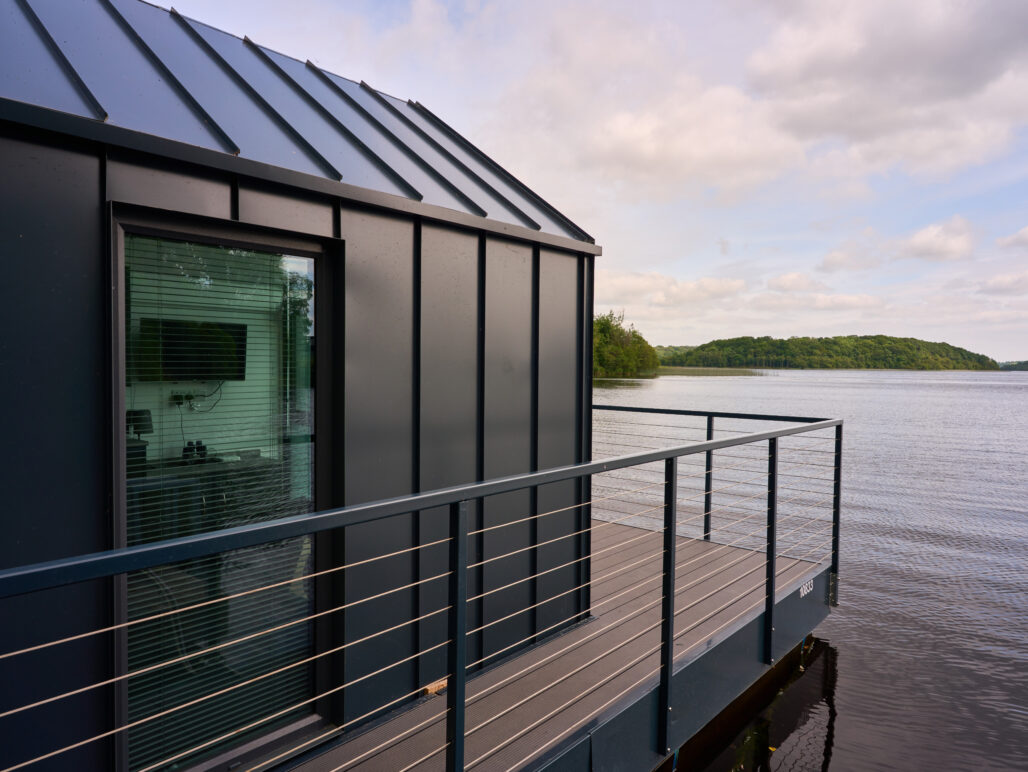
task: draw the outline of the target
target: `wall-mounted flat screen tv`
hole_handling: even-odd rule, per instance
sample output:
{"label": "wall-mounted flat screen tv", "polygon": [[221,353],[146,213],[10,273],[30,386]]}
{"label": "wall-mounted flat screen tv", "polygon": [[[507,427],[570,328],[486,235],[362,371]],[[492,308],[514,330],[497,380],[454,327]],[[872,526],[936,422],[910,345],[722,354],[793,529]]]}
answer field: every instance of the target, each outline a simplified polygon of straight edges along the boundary
{"label": "wall-mounted flat screen tv", "polygon": [[247,329],[245,324],[221,322],[142,318],[134,345],[130,343],[128,368],[133,381],[245,381]]}

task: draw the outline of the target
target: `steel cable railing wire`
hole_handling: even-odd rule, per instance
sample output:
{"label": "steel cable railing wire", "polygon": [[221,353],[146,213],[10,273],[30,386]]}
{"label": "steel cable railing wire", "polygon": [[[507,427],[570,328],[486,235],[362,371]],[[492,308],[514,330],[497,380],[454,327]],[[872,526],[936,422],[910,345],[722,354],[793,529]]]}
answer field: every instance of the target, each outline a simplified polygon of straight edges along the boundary
{"label": "steel cable railing wire", "polygon": [[[480,529],[468,531],[468,536],[476,535],[535,520],[548,516],[600,503],[614,497],[603,497],[598,499],[593,498],[586,502],[572,505],[529,516]],[[640,492],[657,487],[661,487],[666,484],[662,481],[655,483],[649,484],[633,490],[619,490],[619,494]]]}
{"label": "steel cable railing wire", "polygon": [[[837,467],[805,462],[799,462],[787,463],[779,462],[779,474],[802,479],[814,479],[821,481],[830,482],[829,478],[822,477],[814,478],[805,478],[783,470],[796,469],[808,466],[812,466],[834,470]],[[710,471],[713,475],[726,471],[740,470],[747,471],[755,471],[751,468],[742,466],[735,467],[716,467]],[[644,482],[638,478],[618,476],[610,472],[603,472],[602,479],[621,479],[639,482]],[[653,474],[663,474],[659,470],[655,469],[650,470],[636,467],[631,469],[637,472]],[[757,457],[751,460],[767,462],[767,457]],[[689,477],[706,477],[706,472]],[[715,458],[724,458],[719,453],[715,451]],[[698,463],[689,465],[698,467],[702,465]],[[593,477],[601,477],[600,474]]]}
{"label": "steel cable railing wire", "polygon": [[[406,735],[410,734],[428,724],[441,718],[447,712],[443,710],[431,716],[420,723],[416,726],[404,731],[399,735],[395,736],[366,752],[356,759],[352,759],[335,769],[340,770],[352,765],[364,757],[391,745],[399,739]],[[547,661],[580,645],[586,641],[599,635],[614,626],[642,613],[653,606],[649,606],[633,613],[628,616],[607,625],[600,629],[595,631],[584,639],[578,641],[573,645],[552,654],[542,661]],[[493,685],[480,694],[476,695],[469,699],[469,705],[485,696],[532,669],[543,663],[536,663],[531,667],[525,669],[506,678],[502,681]],[[619,596],[639,587],[639,586],[653,580],[649,579],[632,586],[617,595]],[[553,628],[561,626],[575,617],[571,617],[554,624]],[[325,734],[329,737],[340,732],[341,728],[336,728]],[[594,604],[594,607],[598,607],[604,603],[609,602],[617,597],[616,596],[600,604]],[[289,755],[297,749],[292,749],[281,756],[282,757]],[[660,555],[659,551],[647,557],[651,558],[655,555]],[[472,667],[479,663],[469,663],[467,667]],[[513,644],[513,646],[521,645],[524,641]],[[597,578],[597,580],[601,578],[607,578],[609,574]],[[540,631],[540,634],[548,631],[549,628]]]}
{"label": "steel cable railing wire", "polygon": [[[749,432],[729,433],[729,436],[716,436],[723,433],[719,429],[709,441],[705,436],[675,438],[666,436],[665,442],[651,442],[644,445],[639,443],[647,438],[641,434],[609,431],[594,432],[593,442],[596,447],[620,446],[620,445],[651,448],[671,448],[681,446],[685,447],[699,445],[712,441],[733,439],[737,437],[744,438]],[[781,447],[791,451],[804,451],[814,453],[834,454],[834,449],[829,444],[834,444],[834,437],[798,436],[788,436],[779,438],[786,441]],[[751,446],[745,443],[727,445],[717,450],[731,449],[736,451],[758,450],[757,446]],[[675,442],[681,442],[685,445],[676,445]]]}
{"label": "steel cable railing wire", "polygon": [[[677,427],[665,424],[642,423],[638,424],[632,423],[627,426],[647,426],[659,429],[672,429],[683,433],[679,436],[635,432],[625,430],[624,425],[618,425],[607,423],[596,423],[593,427],[593,436],[636,437],[653,440],[662,439],[675,441],[680,440],[702,442],[707,440],[705,427]],[[817,429],[805,434],[797,440],[804,443],[834,442],[834,437],[815,435],[816,431],[828,431],[828,429]],[[743,435],[753,433],[761,429],[732,429],[721,427],[715,427],[713,435]],[[603,443],[605,440],[596,440]]]}
{"label": "steel cable railing wire", "polygon": [[[401,623],[310,657],[253,678],[160,712],[86,740],[66,746],[51,753],[8,768],[12,770],[79,747],[86,743],[91,742],[146,723],[157,718],[162,717],[249,684],[256,682],[287,669],[309,663],[322,657],[331,655],[350,647],[395,630],[449,610],[448,606],[413,619],[407,620]],[[337,691],[342,688],[358,683],[391,668],[436,649],[448,642],[444,642],[404,659],[400,660],[359,678],[352,680],[332,691]],[[371,596],[356,601],[333,610],[339,610],[346,606],[350,606],[373,599],[378,598],[400,589],[406,589],[426,581],[443,578],[450,574],[444,574]],[[4,715],[23,710],[70,695],[70,692],[62,695],[19,708]],[[108,685],[115,680],[139,674],[144,671],[136,671],[129,674],[125,674],[117,679],[113,679],[85,688],[92,688],[103,685]],[[207,652],[236,643],[243,639],[238,640],[207,648]],[[312,615],[309,619],[295,620],[289,624],[293,624],[303,621],[307,621],[317,615]],[[290,710],[300,707],[305,703],[299,703],[286,710]],[[269,720],[282,714],[281,711],[264,720]],[[184,754],[188,755],[203,748],[198,748]],[[251,639],[259,634],[252,634],[245,639]],[[264,633],[279,628],[272,628],[267,631],[260,631]],[[158,668],[169,663],[159,663]],[[330,691],[318,696],[326,696]],[[220,742],[216,738],[210,742]],[[77,690],[73,693],[79,693],[84,690]]]}
{"label": "steel cable railing wire", "polygon": [[[680,481],[684,480],[705,478],[709,473],[705,471],[694,474],[679,474],[677,479]],[[601,474],[593,476],[593,480],[600,479],[635,479],[622,477],[612,472],[606,472]],[[740,465],[732,467],[719,467],[717,471],[750,470],[750,467]],[[634,470],[647,473],[663,475],[664,473],[662,469],[644,469],[637,466]],[[679,468],[686,467],[692,467],[703,468],[704,463],[689,463],[680,461]]]}
{"label": "steel cable railing wire", "polygon": [[[544,744],[509,768],[510,771],[519,768],[557,742],[563,737],[588,721],[618,699],[647,680],[653,678],[661,669],[657,667],[651,670],[645,675],[601,705],[594,709],[557,735],[548,739]],[[757,600],[720,625],[704,639],[693,644],[675,657],[680,658],[706,641],[753,609],[765,602],[766,597]],[[776,576],[781,576],[792,566],[776,570]],[[809,554],[825,547],[830,541],[823,543]],[[650,656],[656,652],[660,647],[656,647],[649,652]],[[758,589],[763,583],[755,585],[753,589]],[[794,565],[802,560],[795,559]]]}
{"label": "steel cable railing wire", "polygon": [[[542,689],[529,695],[468,731],[467,736],[509,713],[515,709],[609,655],[612,651],[606,651],[583,664],[552,682]],[[698,604],[724,590],[755,572],[765,569],[766,559],[765,561],[741,575],[698,598],[683,608],[674,612],[676,617]],[[675,636],[676,639],[706,621],[712,618],[766,583],[762,581],[729,600],[716,610],[707,614],[690,627]],[[541,721],[550,717],[551,713],[471,762],[468,766],[474,766],[529,731]],[[556,710],[558,712],[574,702],[579,700],[620,673],[615,673],[613,676],[579,694]],[[626,645],[660,626],[660,621],[645,628],[621,643],[616,648]],[[657,652],[660,648],[659,644],[640,655],[629,667]],[[764,599],[759,599],[755,605],[762,603]],[[681,591],[675,591],[676,597]]]}
{"label": "steel cable railing wire", "polygon": [[[599,657],[549,683],[544,689],[531,695],[518,703],[503,710],[500,714],[496,715],[475,727],[467,733],[468,735],[508,713],[519,705],[560,683],[609,653],[606,652]],[[691,603],[680,609],[676,609],[675,614],[677,616],[745,578],[755,572],[763,570],[766,560],[750,570],[710,591],[701,597],[694,599]],[[716,570],[701,577],[675,592],[676,597],[683,592],[717,573],[721,573],[751,556],[747,554],[724,566],[719,566]],[[645,629],[625,642],[618,645],[620,646],[659,626],[659,622]],[[752,592],[754,588],[749,588],[741,595],[730,601],[728,605],[735,602],[740,598]],[[645,607],[648,609],[653,607],[657,601]],[[712,613],[716,614],[723,610],[724,606]],[[760,584],[754,586],[759,589]],[[679,566],[676,564],[676,573]]]}
{"label": "steel cable railing wire", "polygon": [[438,540],[342,565],[318,571],[212,599],[141,617],[112,625],[0,654],[0,660],[36,651],[101,634],[117,631],[170,616],[195,610],[231,600],[237,599],[291,584],[327,576],[344,570],[449,542],[450,537]]}
{"label": "steel cable railing wire", "polygon": [[[450,575],[447,573],[431,577],[358,599],[315,614],[289,621],[289,622],[225,641],[220,644],[152,665],[106,679],[103,681],[40,700],[0,713],[0,720],[6,716],[46,704],[94,689],[112,685],[124,680],[191,659],[209,654],[273,632],[277,632],[288,627],[312,621],[321,617],[351,608],[357,605],[386,596],[393,593],[445,578]],[[415,547],[382,555],[336,567],[310,576],[323,576],[343,568],[350,567],[386,557],[392,557],[419,548]],[[223,693],[252,682],[284,669],[301,664],[310,660],[304,660],[276,671],[259,676],[251,681],[242,683],[221,691],[216,694]],[[385,633],[425,618],[414,619],[397,626],[352,642],[345,646],[352,646],[376,635]],[[244,593],[236,593],[226,597],[232,598],[258,591],[264,588],[258,588]],[[204,603],[191,605],[171,613],[179,613],[187,609],[191,610]],[[182,707],[200,702],[213,696],[209,696],[191,701],[181,706]],[[420,547],[446,543],[450,539],[443,539]],[[271,586],[281,586],[297,580],[275,583]],[[170,613],[165,613],[158,615],[152,615],[146,619],[165,616]],[[341,647],[331,652],[324,653],[320,656],[336,652],[346,647]],[[180,708],[174,708],[170,710],[162,712],[162,715]],[[445,610],[440,610],[425,616],[437,614]],[[40,647],[33,647],[27,651],[35,651]],[[151,719],[145,719],[138,723],[144,723]],[[13,652],[9,656],[22,652]],[[226,598],[220,598],[216,600],[222,600]],[[157,718],[156,715],[149,718]]]}
{"label": "steel cable railing wire", "polygon": [[[705,575],[685,586],[676,590],[676,596],[685,590],[690,589],[698,583],[713,575],[733,566],[741,562],[750,557],[752,553],[742,556],[725,566],[719,566],[716,570]],[[732,548],[737,545],[720,545],[711,552],[711,554]],[[691,560],[676,564],[676,574],[678,569],[700,558],[695,558]],[[638,584],[643,584],[658,581],[660,577],[654,576]],[[765,529],[762,527],[745,536],[751,536],[761,532]],[[795,531],[804,528],[801,525],[799,528],[782,535],[788,535]],[[709,555],[704,554],[699,557],[707,558]],[[782,518],[781,522],[791,518]],[[763,566],[758,566],[757,570]],[[681,612],[676,611],[676,615]]]}
{"label": "steel cable railing wire", "polygon": [[[369,750],[356,759],[349,760],[341,766],[337,767],[332,771],[345,769],[346,767],[351,766],[362,758],[371,755],[375,752],[391,745],[399,739],[442,717],[446,711],[442,711],[431,716],[415,726]],[[585,639],[576,642],[575,646],[580,645],[586,641],[599,635],[614,626],[642,613],[653,606],[647,606],[647,607],[631,614],[628,616],[607,625],[600,629],[595,631]],[[473,697],[469,702],[474,702],[523,674],[533,668],[528,668],[513,675],[494,685],[480,694]],[[594,604],[595,609],[642,585],[653,580],[648,579],[634,585],[611,598],[598,604]],[[336,728],[318,737],[318,741],[325,739],[339,733],[342,728]],[[622,568],[597,577],[594,581],[608,578],[612,575],[626,569]],[[569,650],[574,647],[568,647],[550,655],[544,662],[557,656]],[[570,617],[566,620],[561,620],[552,627],[558,627],[575,617]],[[655,556],[660,554],[661,550],[646,556],[645,560],[650,560]],[[276,758],[280,758],[292,753],[297,749],[292,749]],[[644,561],[640,560],[630,565],[633,566]],[[478,663],[471,663],[466,667],[473,667]],[[542,663],[537,663],[532,667],[536,667]],[[548,630],[542,630],[541,634]],[[520,645],[521,642],[512,645]],[[649,536],[653,534],[645,534]]]}
{"label": "steel cable railing wire", "polygon": [[[252,595],[295,583],[324,577],[376,561],[395,557],[449,542],[449,537],[414,546],[310,573],[224,596],[164,611],[96,629],[0,654],[1,660],[106,633],[113,632],[160,619]],[[468,536],[591,505],[607,500],[602,498],[553,510],[488,528],[468,532]],[[661,482],[641,487],[634,492],[665,485]],[[621,490],[618,495],[627,492]]]}
{"label": "steel cable railing wire", "polygon": [[[448,577],[448,572],[416,581],[281,624],[126,673],[37,701],[0,713],[0,719],[69,697],[190,660],[297,625],[301,624],[405,590]],[[449,542],[449,537],[424,544],[391,552],[280,582],[160,613],[116,625],[7,653],[4,658],[40,650],[57,644],[80,639],[103,632],[110,632],[144,622],[196,609],[216,603],[247,596],[270,588],[282,586],[306,579],[321,577],[350,568]],[[544,516],[568,508],[540,514]]]}
{"label": "steel cable railing wire", "polygon": [[[350,647],[423,620],[449,610],[448,606],[428,613],[326,651],[235,684],[119,727],[97,736],[64,747],[44,756],[39,757],[7,769],[13,770],[74,749],[83,745],[141,725],[259,681],[291,668],[307,664],[323,657],[338,653]],[[237,639],[210,647],[200,652],[191,653],[188,657],[197,656],[266,634],[291,625],[309,621],[319,616],[382,597],[397,591],[449,576],[449,572],[374,595],[316,614]],[[181,657],[110,679],[23,706],[0,715],[0,718],[102,686],[111,684],[179,661]],[[440,647],[443,643],[432,647],[366,675],[350,681],[333,691],[353,685],[382,672]],[[203,748],[199,747],[183,755],[189,755]],[[309,700],[287,710],[291,710],[303,706]],[[551,598],[541,603],[545,603],[556,598]],[[274,717],[282,714],[280,710]],[[528,610],[523,608],[518,613]],[[219,742],[222,740],[214,740],[210,742]],[[467,634],[475,633],[477,629]]]}
{"label": "steel cable railing wire", "polygon": [[[472,564],[473,567],[504,558],[531,549],[535,549],[565,538],[569,538],[573,536],[580,535],[586,532],[613,525],[621,520],[629,519],[661,508],[661,506],[656,506],[630,513],[624,517],[617,520],[606,522],[602,522],[595,526],[568,534],[549,541],[540,543],[527,548],[512,551],[503,555],[498,555],[476,564]],[[366,675],[348,682],[320,695],[312,699],[319,699],[334,691],[353,685],[382,672],[417,657],[421,656],[449,643],[448,640],[437,645],[416,653],[410,656],[386,666]],[[391,628],[388,628],[372,635],[366,636],[365,638],[354,641],[332,650],[321,654],[314,657],[305,659],[286,667],[286,668],[306,663],[320,656],[324,656],[328,654],[337,652],[341,648],[363,642],[369,639],[391,631],[412,623],[419,621],[435,614],[447,611],[450,607],[446,607],[422,616],[416,619],[407,621]],[[228,735],[224,735],[218,738],[213,738],[202,745],[182,752],[169,759],[167,759],[147,769],[151,769],[161,765],[178,759],[195,752],[210,744],[219,742],[226,738],[247,730],[252,727],[264,722],[282,714],[278,712],[273,715],[260,720],[254,724],[242,728],[238,728]],[[629,494],[637,493],[654,488],[661,487],[664,483],[651,483],[633,490],[629,490],[619,489],[614,493],[601,499],[595,500],[598,502],[601,500],[607,500],[616,501],[619,496],[623,496]],[[355,601],[354,604],[375,599],[396,591],[419,585],[425,582],[432,581],[446,577],[449,574],[442,574],[437,576],[424,579],[410,584],[405,587],[400,587],[372,596]],[[362,562],[370,562],[373,560],[377,560],[403,553],[425,548],[434,544],[438,545],[449,541],[449,539],[443,539],[435,542],[417,546],[396,552],[374,557]],[[750,484],[753,484],[753,480],[766,478],[767,475],[761,475],[758,477],[747,480],[735,481],[731,482],[731,484],[722,486],[711,493],[717,492]],[[565,507],[546,513],[541,513],[538,515],[533,515],[527,518],[522,518],[522,522],[529,519],[534,519],[538,517],[542,517],[560,511],[565,511],[587,505],[585,504],[578,504],[571,507]],[[195,703],[195,702],[204,700],[228,690],[219,690],[219,691],[193,701],[186,703],[180,706],[168,710],[177,710]],[[276,670],[258,677],[233,686],[228,688],[231,689],[255,681],[280,671]],[[535,576],[543,575],[575,563],[580,561],[571,561],[571,562],[540,572]],[[351,567],[353,565],[335,567],[327,571],[317,572],[308,576],[317,576]],[[271,586],[280,586],[305,579],[310,577],[297,577],[281,582],[275,583]],[[250,594],[261,591],[266,588],[255,588],[242,593],[238,593],[230,597],[237,597],[244,594]],[[180,608],[166,612],[163,612],[159,615],[151,615],[152,617],[157,616],[165,616],[169,614],[180,613],[185,609]],[[747,497],[735,497],[742,501],[745,501],[765,494],[764,490],[760,493]],[[195,604],[187,608],[192,608],[204,605],[208,605],[208,603],[226,600],[227,598],[215,599],[201,604]],[[646,557],[642,560],[636,561],[636,563],[631,563],[626,567],[619,570],[625,570],[629,570],[632,566],[645,561]],[[748,461],[756,461],[766,457],[766,455],[762,457],[755,456],[751,457],[744,457]],[[501,591],[513,585],[508,585],[490,590],[489,593]],[[682,499],[683,503],[698,499],[699,495],[692,497],[687,497]],[[578,589],[601,579],[603,577],[596,577],[584,585],[581,585]],[[52,753],[44,757],[40,757],[31,761],[25,763],[29,763],[51,757],[54,754]],[[73,747],[78,747],[81,743],[58,750],[54,753],[62,752]],[[138,724],[133,723],[112,731],[120,731]],[[811,538],[811,536],[795,545],[790,546],[790,549],[793,549]],[[562,595],[559,594],[540,602],[546,603]],[[515,613],[522,613],[541,604],[539,603]],[[306,703],[299,703],[295,706],[292,706],[285,710],[292,710]],[[141,719],[141,721],[149,720],[160,715],[166,715],[163,711],[162,713],[145,719]],[[736,523],[745,521],[752,518],[741,518],[735,521]],[[813,492],[801,489],[796,489],[801,493],[811,493]],[[232,645],[239,641],[227,642],[222,645]],[[806,466],[824,466],[826,465],[812,464],[807,463]],[[608,549],[614,549],[619,546],[623,547],[625,545],[615,545]],[[502,524],[498,527],[504,527],[513,523]],[[477,632],[484,628],[476,628],[472,633]],[[11,652],[6,656],[12,656],[18,652]],[[489,624],[494,624],[504,620],[500,619]],[[15,769],[25,765],[24,763],[12,768]],[[94,631],[88,634],[96,634],[102,631]],[[802,498],[800,497],[793,497],[790,501]],[[142,620],[133,620],[132,623],[138,623]],[[57,642],[51,642],[46,645],[55,645]],[[126,676],[136,675],[137,673],[126,674]],[[698,519],[699,515],[689,519]],[[817,480],[820,482],[828,482],[824,480]],[[793,465],[796,466],[803,466],[803,464]],[[754,534],[760,532],[755,530]],[[617,573],[620,571],[615,571],[611,573]],[[706,491],[704,493],[700,495],[706,495]],[[638,539],[633,539],[630,541],[635,541]],[[725,547],[730,545],[721,545]],[[703,476],[707,476],[705,472]],[[758,513],[754,513],[754,517]],[[783,522],[786,518],[782,518]],[[676,595],[680,594],[676,591]],[[733,494],[725,494],[728,495],[735,495]],[[252,637],[247,635],[247,638]],[[475,596],[476,598],[482,596]],[[794,531],[799,529],[793,529]],[[644,584],[644,582],[638,584]]]}
{"label": "steel cable railing wire", "polygon": [[[623,623],[636,616],[640,615],[653,608],[659,603],[659,599],[658,599],[631,613],[620,619],[606,625],[601,629],[596,631],[585,639],[577,641],[573,645],[554,653],[547,658],[547,660],[554,658],[572,648],[582,645],[587,640],[597,636],[613,627]],[[615,599],[643,585],[659,580],[659,576],[655,576],[637,583],[631,587],[617,594],[598,604],[594,604],[598,607]],[[513,678],[518,677],[528,670],[538,667],[546,661],[536,663],[530,668],[528,668],[523,671],[516,673],[498,684],[494,684],[491,689],[476,696],[474,700],[480,699],[490,692],[503,685]],[[676,596],[689,589],[697,583],[709,577],[726,569],[728,567],[722,566],[714,571],[710,572],[695,580],[689,584],[676,591]],[[699,558],[692,558],[694,559],[683,561],[676,565],[676,571],[680,568],[699,559]],[[438,713],[430,719],[427,719],[425,723],[439,718],[444,713]],[[611,575],[608,574],[601,577],[597,577],[596,581],[607,578]],[[746,576],[754,570],[761,570],[762,564],[755,569],[748,571]],[[382,744],[384,747],[390,744],[396,739],[394,739]],[[491,721],[486,721],[474,729],[480,728]],[[719,591],[725,587],[730,586],[731,582],[722,586],[718,591]],[[655,626],[652,626],[645,631],[651,631]],[[683,613],[680,611],[676,611],[676,617],[679,613]],[[471,663],[468,667],[474,666],[475,663]],[[742,559],[749,557],[749,555],[745,555]],[[437,753],[442,749],[437,749]],[[708,557],[704,555],[701,558]],[[704,596],[704,599],[709,596]],[[735,562],[739,562],[740,559]],[[531,639],[525,639],[526,641]]]}
{"label": "steel cable railing wire", "polygon": [[[449,644],[449,639],[364,675],[285,708],[224,734],[206,741],[146,767],[136,772],[148,772],[194,754],[211,745],[222,742],[296,710],[318,700],[336,693],[355,684],[371,678],[399,665],[413,660]],[[157,714],[129,723],[65,746],[5,768],[1,772],[11,772],[54,757],[104,738],[111,737],[155,718]],[[323,656],[329,652],[323,652],[314,658]]]}
{"label": "steel cable railing wire", "polygon": [[[494,685],[482,693],[475,696],[468,704],[482,698],[488,694],[513,679],[519,677],[530,670],[535,669],[544,664],[546,660],[551,660],[571,649],[580,647],[585,643],[587,639],[577,641],[572,645],[553,653],[542,662],[535,663],[530,667],[513,674],[503,681]],[[686,607],[675,611],[676,617],[686,611],[693,606],[712,596],[753,573],[762,569],[766,564],[766,560],[759,565],[733,580],[722,585],[717,589],[694,601]],[[587,637],[593,638],[613,627],[620,625],[632,618],[638,616],[655,607],[660,600],[657,600],[645,605],[645,606],[607,625],[601,630],[596,631],[593,635]],[[545,689],[535,693],[528,698],[522,700],[516,705],[510,706],[499,714],[492,717],[480,723],[467,732],[465,736],[469,736],[475,731],[477,731],[490,723],[507,714],[520,705],[528,701],[531,697],[538,696]],[[719,609],[700,620],[700,624],[720,612],[746,595],[762,586],[764,583],[763,581],[754,585],[743,594],[736,597],[727,604],[723,604]],[[365,752],[364,757],[371,755],[382,748],[390,746],[400,738],[398,737],[393,737],[377,746],[369,751]],[[556,683],[563,681],[594,663],[600,658],[595,658],[584,665],[577,668],[571,673],[567,674],[559,679]],[[719,630],[754,607],[759,605],[765,601],[763,599],[759,599],[749,606],[742,612],[726,622],[719,628]],[[659,622],[647,628],[633,636],[627,641],[620,645],[625,645],[626,643],[636,639],[647,632],[651,632],[655,627],[659,626]],[[439,719],[446,711],[434,715],[423,721],[417,726],[419,728]],[[344,769],[357,761],[358,760],[351,760],[335,768],[333,772]],[[422,760],[429,758],[445,749],[445,745],[427,754]],[[675,593],[677,595],[694,585],[698,582],[695,580],[690,585],[683,588]],[[719,569],[706,575],[704,578],[722,571],[727,567],[720,567]],[[659,646],[648,651],[644,656],[648,656],[656,652]],[[790,568],[788,566],[777,571],[778,576],[782,574]],[[492,754],[491,753],[473,762],[472,765]],[[643,679],[647,678],[653,675],[658,670],[654,670]],[[793,565],[801,561],[798,559],[793,561]],[[609,654],[607,651],[601,658]],[[682,564],[676,565],[676,572],[678,567]],[[645,581],[637,584],[643,584],[647,581]],[[575,699],[581,699],[580,695]],[[408,730],[404,734],[408,733],[412,730]],[[654,580],[660,577],[653,577]],[[493,752],[500,749],[496,748]],[[820,548],[823,548],[823,543]]]}
{"label": "steel cable railing wire", "polygon": [[0,713],[0,719],[37,707],[98,688],[115,684],[119,682],[193,659],[294,626],[307,623],[315,620],[386,596],[397,592],[444,578],[450,575],[450,571],[363,598],[305,616],[268,628],[167,660],[46,698]]}

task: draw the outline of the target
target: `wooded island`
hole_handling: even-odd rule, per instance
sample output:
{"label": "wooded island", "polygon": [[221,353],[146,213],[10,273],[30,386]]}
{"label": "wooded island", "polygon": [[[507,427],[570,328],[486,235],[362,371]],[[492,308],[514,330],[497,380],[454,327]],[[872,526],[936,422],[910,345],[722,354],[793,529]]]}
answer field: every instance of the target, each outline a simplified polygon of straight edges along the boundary
{"label": "wooded island", "polygon": [[742,337],[712,341],[696,347],[656,346],[661,364],[691,367],[745,367],[768,368],[837,369],[982,370],[999,370],[999,365],[993,359],[949,344],[881,335],[855,336],[829,337],[794,337],[786,339],[767,337]]}

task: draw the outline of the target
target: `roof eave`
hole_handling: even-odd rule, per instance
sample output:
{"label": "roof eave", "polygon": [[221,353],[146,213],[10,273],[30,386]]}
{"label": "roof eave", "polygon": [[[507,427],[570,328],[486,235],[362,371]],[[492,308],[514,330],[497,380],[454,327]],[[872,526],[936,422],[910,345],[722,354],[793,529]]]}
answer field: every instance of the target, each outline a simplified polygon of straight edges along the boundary
{"label": "roof eave", "polygon": [[116,126],[104,122],[0,97],[0,120],[186,163],[333,197],[373,207],[421,217],[427,220],[493,233],[500,236],[597,256],[603,251],[592,239],[582,240],[541,231],[357,186],[232,155]]}

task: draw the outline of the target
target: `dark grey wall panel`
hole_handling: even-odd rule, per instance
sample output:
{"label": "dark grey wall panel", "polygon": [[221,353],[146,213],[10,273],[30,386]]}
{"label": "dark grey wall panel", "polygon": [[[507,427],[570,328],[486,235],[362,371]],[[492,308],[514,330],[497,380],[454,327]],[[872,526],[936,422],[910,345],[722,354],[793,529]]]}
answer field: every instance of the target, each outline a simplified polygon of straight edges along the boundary
{"label": "dark grey wall panel", "polygon": [[[420,352],[420,488],[424,491],[475,481],[477,466],[478,237],[474,235],[425,225],[421,237]],[[418,534],[422,545],[448,537],[448,513],[445,508],[422,512]],[[448,564],[448,544],[423,548],[419,554],[421,579],[445,572]],[[425,614],[447,606],[447,581],[437,580],[421,587],[420,614]],[[422,650],[447,640],[447,615],[441,614],[422,622],[420,636]],[[441,649],[425,657],[422,663],[422,684],[446,675],[446,651]],[[481,623],[471,615],[470,627]],[[472,587],[469,594],[476,594],[478,587]]]}
{"label": "dark grey wall panel", "polygon": [[478,283],[478,240],[475,235],[425,226],[422,231],[421,341],[421,489],[425,490],[474,481],[475,476]]}
{"label": "dark grey wall panel", "polygon": [[[528,246],[490,239],[486,251],[484,430],[484,475],[485,479],[530,471],[532,456],[532,252]],[[489,563],[484,567],[483,591],[494,590],[531,574],[533,557],[531,549]],[[532,523],[526,522],[485,532],[483,539],[484,558],[488,560],[528,546],[532,543]],[[492,594],[484,599],[483,611],[485,624],[533,604],[533,582],[523,582],[515,586]],[[485,500],[483,522],[486,528],[527,517],[530,513],[530,496],[526,490]],[[533,617],[530,611],[486,628],[483,639],[486,652],[493,652],[531,636]]]}
{"label": "dark grey wall panel", "polygon": [[[346,243],[344,328],[334,330],[336,356],[345,355],[343,391],[333,397],[344,402],[345,442],[342,456],[335,455],[342,468],[346,505],[411,493],[413,477],[413,390],[412,386],[414,227],[409,221],[346,210],[341,215],[341,234]],[[412,547],[414,535],[412,515],[346,529],[344,556],[347,563]],[[346,570],[344,596],[347,603],[415,581],[415,554],[407,554]],[[345,623],[347,640],[356,640],[414,617],[417,593],[408,589],[347,610]],[[417,644],[416,626],[410,625],[347,650],[345,670],[348,681],[410,656]],[[347,721],[411,690],[416,678],[416,662],[407,662],[346,690],[344,702]]]}
{"label": "dark grey wall panel", "polygon": [[[578,446],[576,435],[578,333],[576,296],[578,291],[578,262],[574,256],[554,251],[540,250],[538,397],[538,464],[540,469],[575,463]],[[566,590],[584,583],[583,562],[574,562],[581,556],[580,537],[570,535],[579,530],[580,514],[577,509],[566,509],[576,504],[576,484],[571,481],[539,488],[538,507],[541,513],[565,509],[538,519],[538,542],[557,540],[539,547],[537,565],[540,573],[562,566],[538,579],[538,600],[545,603],[539,607],[537,624],[541,630],[572,619],[580,609],[578,593],[564,594]]]}
{"label": "dark grey wall panel", "polygon": [[326,199],[304,198],[285,190],[278,192],[273,190],[253,187],[241,184],[239,191],[239,221],[306,233],[332,237],[332,204]]}
{"label": "dark grey wall panel", "polygon": [[[0,566],[7,567],[110,548],[111,526],[107,505],[110,447],[106,311],[109,295],[100,192],[100,163],[97,156],[2,135],[0,139],[0,251],[4,280],[0,285],[0,398],[0,419],[6,445],[0,487],[3,491],[3,537],[0,541]],[[110,622],[109,584],[99,582],[86,586],[74,586],[0,602],[4,651],[92,629]],[[90,641],[0,662],[0,710],[37,695],[55,694],[67,688],[69,672],[86,683],[110,675],[110,640],[102,636]],[[4,720],[3,736],[25,738],[24,745],[0,741],[0,767],[22,760],[35,749],[51,749],[110,728],[110,696],[101,691]],[[55,761],[62,768],[108,768],[110,747],[101,741]]]}
{"label": "dark grey wall panel", "polygon": [[151,166],[128,159],[122,160],[111,158],[107,166],[107,196],[109,200],[226,219],[231,218],[231,185],[227,178],[220,179]]}

